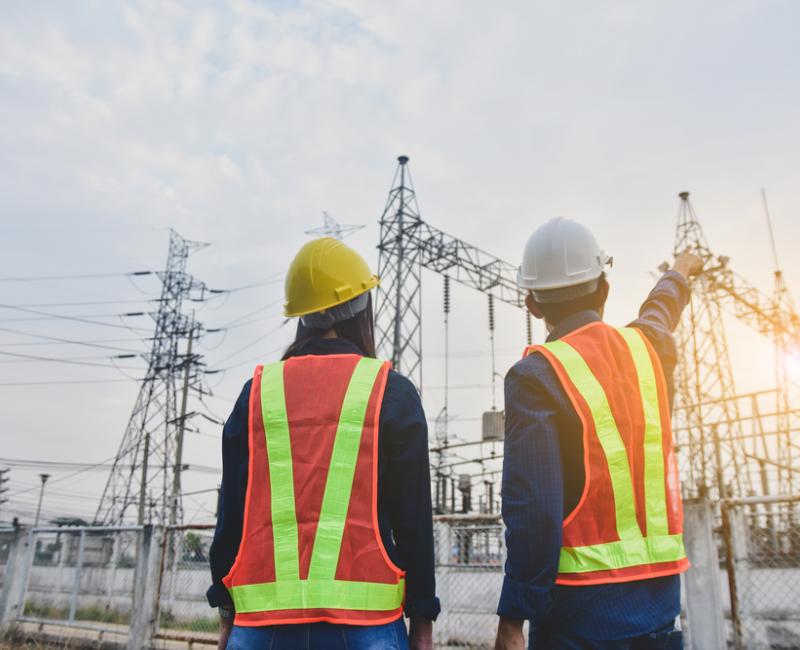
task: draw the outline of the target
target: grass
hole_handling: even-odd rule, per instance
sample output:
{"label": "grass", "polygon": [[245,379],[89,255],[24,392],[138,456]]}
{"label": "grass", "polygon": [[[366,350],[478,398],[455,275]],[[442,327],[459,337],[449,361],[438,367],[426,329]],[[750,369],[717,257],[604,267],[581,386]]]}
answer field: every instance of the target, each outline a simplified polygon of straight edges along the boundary
{"label": "grass", "polygon": [[[189,619],[179,619],[171,611],[165,610],[160,613],[160,627],[167,629],[180,630],[191,632],[215,633],[218,629],[218,620],[214,617],[197,617]],[[75,620],[125,625],[130,625],[130,613],[125,613],[99,606],[77,608]],[[70,609],[66,607],[60,607],[33,601],[26,601],[24,615],[36,618],[63,621],[68,619]]]}
{"label": "grass", "polygon": [[[126,625],[130,624],[130,614],[95,605],[95,606],[77,608],[75,614],[76,620],[97,622]],[[23,615],[39,618],[58,620],[66,620],[69,616],[69,607],[57,607],[52,605],[26,601]]]}
{"label": "grass", "polygon": [[211,617],[198,617],[190,619],[179,619],[169,610],[160,612],[160,627],[165,628],[183,630],[193,632],[198,632],[215,633],[218,629],[218,619]]}

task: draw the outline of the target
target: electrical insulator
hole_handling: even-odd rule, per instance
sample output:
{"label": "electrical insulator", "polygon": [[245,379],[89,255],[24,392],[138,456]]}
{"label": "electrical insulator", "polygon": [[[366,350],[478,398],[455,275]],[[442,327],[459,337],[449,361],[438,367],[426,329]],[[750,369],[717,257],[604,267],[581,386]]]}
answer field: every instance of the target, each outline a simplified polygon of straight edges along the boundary
{"label": "electrical insulator", "polygon": [[532,346],[532,320],[530,312],[526,312],[526,324],[527,344]]}
{"label": "electrical insulator", "polygon": [[489,329],[493,332],[495,329],[495,323],[494,302],[493,295],[489,293],[488,300]]}
{"label": "electrical insulator", "polygon": [[450,311],[450,280],[449,276],[445,275],[444,278],[444,313],[449,315]]}

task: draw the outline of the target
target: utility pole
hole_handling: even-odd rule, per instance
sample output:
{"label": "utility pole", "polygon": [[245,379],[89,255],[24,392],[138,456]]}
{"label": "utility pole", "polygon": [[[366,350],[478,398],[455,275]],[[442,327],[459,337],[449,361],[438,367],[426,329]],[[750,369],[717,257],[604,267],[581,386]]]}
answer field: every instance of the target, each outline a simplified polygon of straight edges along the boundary
{"label": "utility pole", "polygon": [[6,469],[0,470],[0,509],[3,504],[7,502],[7,499],[3,496],[9,489],[3,485],[9,481],[9,479],[6,475],[10,472],[10,469]]}
{"label": "utility pole", "polygon": [[178,513],[180,500],[183,445],[187,414],[187,404],[191,375],[191,370],[193,366],[192,348],[195,332],[194,312],[193,312],[190,327],[184,370],[181,405],[176,440],[176,448],[175,463],[173,471],[172,500],[170,514],[170,525],[176,525],[178,521]]}
{"label": "utility pole", "polygon": [[44,493],[45,485],[50,476],[49,474],[43,473],[39,475],[41,481],[41,485],[39,498],[37,508],[35,519],[34,527],[37,527],[39,523],[42,503]]}

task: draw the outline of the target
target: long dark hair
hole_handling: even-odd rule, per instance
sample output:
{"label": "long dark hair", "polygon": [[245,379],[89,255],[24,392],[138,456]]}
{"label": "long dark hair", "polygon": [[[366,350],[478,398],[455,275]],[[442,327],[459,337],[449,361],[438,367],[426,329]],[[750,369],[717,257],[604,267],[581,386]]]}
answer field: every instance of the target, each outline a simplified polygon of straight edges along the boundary
{"label": "long dark hair", "polygon": [[[366,309],[360,312],[353,318],[334,324],[332,328],[339,338],[347,340],[356,345],[364,356],[375,358],[376,354],[374,335],[374,321],[371,295],[369,295]],[[329,330],[320,328],[309,328],[304,326],[299,319],[295,339],[287,348],[282,358],[284,360],[297,355],[302,347],[312,338],[322,336]]]}

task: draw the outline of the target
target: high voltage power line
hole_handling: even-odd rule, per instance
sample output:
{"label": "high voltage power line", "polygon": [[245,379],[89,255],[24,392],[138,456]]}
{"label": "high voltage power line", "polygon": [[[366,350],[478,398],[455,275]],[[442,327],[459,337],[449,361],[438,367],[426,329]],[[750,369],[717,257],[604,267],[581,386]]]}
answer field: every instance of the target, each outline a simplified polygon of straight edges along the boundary
{"label": "high voltage power line", "polygon": [[[100,502],[90,494],[67,489],[48,495],[48,502],[85,512],[93,500],[95,522],[142,521],[142,502],[150,518],[179,523],[183,514],[180,474],[189,471],[219,476],[220,468],[182,462],[180,449],[184,435],[198,435],[218,439],[220,434],[208,434],[189,422],[193,416],[205,417],[216,426],[223,424],[218,415],[188,409],[184,395],[196,394],[202,405],[210,393],[203,380],[207,367],[198,351],[191,352],[191,344],[200,349],[204,334],[223,333],[214,350],[225,341],[224,333],[281,317],[267,312],[282,301],[273,300],[210,329],[182,311],[179,304],[192,304],[201,310],[210,300],[258,289],[281,281],[283,272],[256,281],[221,289],[210,288],[184,271],[188,252],[202,247],[171,232],[168,264],[164,271],[1,277],[0,283],[40,284],[60,291],[61,286],[45,285],[43,281],[84,281],[149,276],[158,278],[162,289],[160,297],[148,296],[136,283],[131,284],[146,296],[136,299],[36,300],[29,297],[24,301],[0,303],[0,313],[17,312],[21,317],[0,317],[0,322],[26,323],[15,327],[0,327],[0,333],[23,338],[0,341],[0,364],[37,364],[48,363],[136,371],[136,377],[117,378],[80,378],[0,381],[2,387],[62,386],[136,382],[140,384],[139,396],[117,454],[98,463],[79,463],[6,459],[8,465],[24,471],[46,470],[58,474],[49,484],[65,485],[82,480],[89,474],[106,473],[110,476]],[[134,332],[134,337],[67,336],[39,329],[46,323],[72,323],[89,327],[107,327]],[[18,346],[75,346],[108,352],[108,355],[31,354],[11,350]],[[12,510],[20,514],[32,509],[38,484],[25,486],[10,493]],[[222,355],[216,368],[270,337],[271,329],[245,345]],[[155,330],[126,323],[125,319],[150,315],[155,322]],[[130,304],[128,312],[113,313],[90,308]],[[148,363],[145,367],[117,364],[117,360],[140,358]],[[218,370],[224,371],[241,364],[232,364]],[[141,348],[135,343],[145,343],[150,349]]]}
{"label": "high voltage power line", "polygon": [[148,359],[148,367],[95,516],[96,522],[108,525],[125,523],[131,519],[131,511],[135,509],[137,524],[145,523],[147,503],[155,502],[149,511],[159,523],[178,523],[183,520],[180,492],[184,433],[188,416],[187,401],[189,391],[206,392],[203,386],[202,357],[192,350],[193,342],[203,334],[202,326],[182,311],[183,303],[192,298],[200,300],[206,297],[209,288],[185,271],[190,253],[204,248],[207,244],[187,240],[171,229],[166,270],[157,274],[162,283],[161,300],[155,317],[156,329]]}
{"label": "high voltage power line", "polygon": [[[773,296],[766,296],[731,270],[728,257],[714,254],[707,244],[686,192],[681,194],[674,252],[689,248],[705,260],[705,271],[694,281],[690,304],[678,330],[678,349],[682,356],[676,377],[676,406],[673,420],[685,496],[738,497],[754,494],[795,494],[800,488],[800,447],[794,439],[800,429],[800,412],[788,395],[792,383],[785,364],[800,350],[800,316],[794,307],[777,260],[765,199],[764,203],[775,261]],[[516,285],[516,266],[431,226],[421,218],[406,156],[401,155],[381,220],[379,275],[383,279],[377,294],[376,336],[379,352],[422,389],[422,268],[445,276],[445,287],[451,279],[513,306],[524,308],[524,296]],[[775,347],[776,388],[745,395],[736,393],[721,313],[727,312],[766,338]],[[449,470],[437,479],[453,485],[452,468],[472,463],[483,464],[501,459],[501,453],[444,463],[447,444],[433,450],[440,455],[437,470]],[[437,509],[446,509],[446,490],[437,488]],[[792,522],[786,518],[771,523],[785,532]],[[446,433],[447,415],[444,410],[445,422],[435,419],[436,427]],[[485,384],[463,384],[461,389],[484,388]],[[530,316],[525,315],[529,342],[531,338]],[[445,299],[445,324],[450,303]]]}

